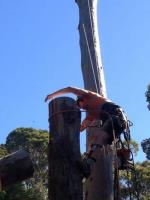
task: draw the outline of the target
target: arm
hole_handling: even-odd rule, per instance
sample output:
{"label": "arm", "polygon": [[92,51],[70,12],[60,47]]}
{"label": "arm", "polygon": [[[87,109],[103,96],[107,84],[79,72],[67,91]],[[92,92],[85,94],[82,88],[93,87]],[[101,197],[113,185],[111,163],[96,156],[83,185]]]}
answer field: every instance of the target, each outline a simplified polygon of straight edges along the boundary
{"label": "arm", "polygon": [[80,125],[80,130],[81,132],[85,130],[91,123],[94,119],[92,116],[88,115],[82,122],[81,127]]}
{"label": "arm", "polygon": [[74,87],[67,87],[62,89],[61,89],[57,91],[46,96],[45,101],[46,103],[46,101],[51,99],[57,96],[68,93],[72,93],[78,96],[80,96],[84,94],[87,94],[89,92],[86,90]]}

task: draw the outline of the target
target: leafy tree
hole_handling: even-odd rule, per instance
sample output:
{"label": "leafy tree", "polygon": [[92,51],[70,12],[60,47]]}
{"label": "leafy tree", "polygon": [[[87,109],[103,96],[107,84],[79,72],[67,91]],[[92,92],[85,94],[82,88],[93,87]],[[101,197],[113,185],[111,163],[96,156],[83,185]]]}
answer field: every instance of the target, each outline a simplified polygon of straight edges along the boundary
{"label": "leafy tree", "polygon": [[3,192],[4,194],[4,200],[32,200],[31,195],[28,191],[29,190],[26,190],[23,184],[24,183],[19,183],[21,184],[15,184],[10,186],[5,189],[5,192]]}
{"label": "leafy tree", "polygon": [[135,200],[137,195],[140,198],[138,199],[146,200],[150,199],[150,163],[147,161],[145,161],[141,163],[136,163],[135,168],[135,172],[130,173],[126,171],[122,171],[121,174],[120,178],[121,192],[121,198],[122,200],[126,200],[129,199],[131,193],[131,198]]}
{"label": "leafy tree", "polygon": [[[126,170],[122,171],[120,171],[120,182],[121,196],[121,200],[125,200],[130,199],[130,193],[131,195],[131,199],[137,199],[136,196],[138,196],[138,198],[142,200],[146,200],[150,199],[150,162],[148,161],[144,161],[144,162],[135,164],[135,171],[133,170],[131,174],[131,170],[127,171]],[[138,145],[135,140],[134,142],[132,139],[130,146],[135,156],[137,153],[138,149]],[[148,141],[147,140],[143,142],[144,145],[148,147]],[[123,144],[126,145],[126,143]]]}
{"label": "leafy tree", "polygon": [[1,158],[7,155],[7,150],[5,145],[3,144],[1,144],[0,147],[0,158]]}
{"label": "leafy tree", "polygon": [[[150,159],[150,137],[149,139],[143,140],[141,144],[141,145],[143,149],[144,153],[146,153],[146,156],[149,161]],[[149,104],[148,107],[150,111],[150,83],[147,87],[147,91],[145,92],[146,100]]]}
{"label": "leafy tree", "polygon": [[48,169],[47,153],[48,147],[48,132],[44,130],[39,130],[31,128],[18,128],[9,133],[9,134],[6,140],[6,144],[5,146],[9,154],[10,153],[14,152],[20,149],[24,149],[30,153],[31,159],[32,159],[35,171],[34,173],[34,177],[25,181],[24,183],[11,186],[6,190],[6,194],[5,195],[3,194],[7,200],[27,200],[25,199],[32,200],[46,200],[47,198],[47,186],[46,188]]}
{"label": "leafy tree", "polygon": [[28,151],[29,152],[33,162],[35,170],[34,180],[36,182],[42,179],[44,180],[46,178],[48,165],[47,157],[48,141],[48,132],[44,130],[38,130],[31,128],[17,128],[9,134],[6,140],[6,148],[7,148],[9,153],[11,153],[19,149],[23,149],[22,148]]}
{"label": "leafy tree", "polygon": [[143,151],[146,155],[147,159],[150,160],[150,138],[148,139],[143,140],[141,144]]}
{"label": "leafy tree", "polygon": [[24,184],[25,183],[21,183],[19,184],[15,184],[10,186],[5,189],[6,190],[0,193],[0,200],[44,200],[44,199],[46,200],[46,196],[43,195],[43,185],[36,184],[34,188],[27,189]]}
{"label": "leafy tree", "polygon": [[148,108],[150,111],[150,83],[147,87],[147,91],[145,92],[146,100],[149,104],[148,103]]}
{"label": "leafy tree", "polygon": [[138,151],[139,151],[139,145],[135,140],[131,139],[131,142],[130,140],[129,145],[126,140],[123,140],[123,144],[125,148],[128,148],[129,147],[131,151],[134,155],[135,156],[136,156]]}

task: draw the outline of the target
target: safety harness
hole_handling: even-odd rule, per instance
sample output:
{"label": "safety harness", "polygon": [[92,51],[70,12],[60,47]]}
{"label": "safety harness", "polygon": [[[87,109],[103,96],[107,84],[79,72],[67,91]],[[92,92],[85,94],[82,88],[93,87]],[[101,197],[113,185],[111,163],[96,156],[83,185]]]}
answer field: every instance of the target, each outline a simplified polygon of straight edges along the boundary
{"label": "safety harness", "polygon": [[[134,163],[133,154],[130,148],[130,138],[131,140],[130,133],[130,126],[134,125],[128,120],[124,112],[124,119],[125,127],[122,133],[123,134],[126,144],[125,146],[121,138],[121,133],[120,136],[116,138],[116,135],[113,122],[113,118],[112,120],[110,113],[109,115],[111,119],[112,123],[113,131],[112,129],[114,140],[113,139],[114,163],[114,200],[120,200],[120,190],[119,175],[119,171],[121,170],[125,170],[127,174],[128,180],[127,179],[127,184],[130,200],[134,199],[132,198],[139,200],[139,193],[136,184],[137,179],[135,167]],[[93,152],[97,151],[98,148],[102,148],[104,146],[97,144],[92,144],[91,146],[91,150],[87,153],[84,155],[83,159],[84,167],[85,165],[87,170],[86,171],[85,176],[87,179],[90,175],[94,165],[96,163],[96,159],[92,157]],[[131,181],[129,177],[133,178],[132,179],[134,191],[131,192],[131,187],[130,183]],[[126,157],[125,155],[126,153]]]}

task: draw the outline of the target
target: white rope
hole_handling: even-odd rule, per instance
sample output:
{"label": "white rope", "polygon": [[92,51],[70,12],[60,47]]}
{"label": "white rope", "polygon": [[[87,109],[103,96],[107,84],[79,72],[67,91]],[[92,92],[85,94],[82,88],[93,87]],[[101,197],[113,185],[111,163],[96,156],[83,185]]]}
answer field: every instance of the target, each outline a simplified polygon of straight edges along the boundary
{"label": "white rope", "polygon": [[97,84],[96,80],[96,76],[94,70],[93,62],[92,59],[89,45],[86,32],[84,24],[82,24],[83,28],[83,30],[86,42],[88,51],[91,64],[93,74],[94,78],[94,80],[96,88],[96,92],[99,93]]}
{"label": "white rope", "polygon": [[[89,0],[88,1],[88,8],[89,12],[90,22],[92,32],[92,36],[93,46],[95,45],[94,40],[94,33],[93,22],[91,13],[90,4]],[[96,54],[95,55],[96,64],[98,67],[98,60]],[[98,87],[97,86],[97,88],[98,88]],[[99,92],[100,92],[100,91],[99,90]]]}

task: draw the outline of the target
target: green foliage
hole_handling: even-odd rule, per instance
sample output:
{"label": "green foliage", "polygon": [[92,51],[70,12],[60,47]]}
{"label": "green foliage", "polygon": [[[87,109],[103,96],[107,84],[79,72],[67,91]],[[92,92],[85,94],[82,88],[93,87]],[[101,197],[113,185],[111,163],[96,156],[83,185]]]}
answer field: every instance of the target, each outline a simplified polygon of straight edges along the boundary
{"label": "green foliage", "polygon": [[29,200],[31,199],[29,194],[28,193],[28,192],[25,188],[23,184],[15,184],[13,185],[12,185],[7,188],[6,187],[5,193],[4,200]]}
{"label": "green foliage", "polygon": [[5,145],[3,144],[1,144],[0,147],[0,158],[6,156],[7,154],[7,150]]}
{"label": "green foliage", "polygon": [[145,93],[147,103],[148,101],[148,106],[147,106],[150,111],[150,83],[147,87],[147,91]]}
{"label": "green foliage", "polygon": [[35,184],[35,186],[31,188],[26,188],[24,184],[22,183],[20,184],[15,184],[10,186],[6,188],[6,190],[0,193],[0,200],[46,200],[46,197],[47,193],[42,184]]}
{"label": "green foliage", "polygon": [[47,188],[46,184],[48,179],[47,174],[48,176],[48,160],[47,156],[48,148],[48,138],[49,136],[47,131],[43,130],[39,130],[31,128],[18,128],[14,130],[8,135],[8,136],[6,140],[6,145],[2,146],[2,151],[0,148],[0,155],[4,155],[8,150],[8,154],[16,151],[20,149],[24,149],[30,153],[30,156],[33,162],[34,168],[35,170],[33,178],[27,180],[22,184],[13,185],[7,188],[8,189],[4,192],[0,193],[0,200],[47,200]]}
{"label": "green foliage", "polygon": [[[17,128],[9,134],[6,141],[6,145],[0,145],[0,158],[8,154],[6,152],[11,153],[20,149],[26,149],[30,154],[33,161],[35,170],[34,177],[20,184],[10,186],[4,191],[0,193],[0,200],[47,200],[47,187],[46,185],[48,177],[47,178],[48,168],[47,150],[48,148],[48,132],[43,130],[39,130],[31,128]],[[121,171],[120,175],[121,195],[121,200],[125,200],[129,199],[129,192],[128,185],[130,185],[130,189],[134,199],[136,195],[137,191],[141,200],[146,200],[150,199],[150,164],[147,160],[146,162],[136,164],[136,176],[131,176],[131,174],[127,175],[126,171]],[[149,156],[150,139],[142,141],[142,146],[145,153]],[[132,140],[130,146],[135,155],[138,150],[138,144]],[[124,145],[127,146],[127,142],[124,142]]]}
{"label": "green foliage", "polygon": [[130,148],[135,156],[136,156],[138,151],[139,151],[139,145],[135,140],[131,140],[130,144]]}
{"label": "green foliage", "polygon": [[[44,130],[39,130],[31,128],[17,128],[9,134],[6,140],[6,146],[9,152],[11,153],[18,150],[19,149],[24,149],[28,151],[29,152],[33,162],[35,170],[36,170],[35,175],[36,181],[42,177],[44,179],[47,173],[47,163],[48,165],[47,158],[48,140],[48,132]],[[43,173],[44,171],[44,175]]]}
{"label": "green foliage", "polygon": [[135,198],[135,200],[137,195],[140,198],[138,199],[146,200],[150,199],[150,162],[146,161],[145,161],[141,163],[137,163],[135,166],[136,168],[135,173],[127,173],[126,171],[122,171],[120,176],[121,194],[121,198],[122,200],[129,199],[130,193],[130,191],[133,199]]}
{"label": "green foliage", "polygon": [[[134,140],[132,139],[129,144],[129,147],[132,152],[133,152],[134,156],[136,156],[138,151],[139,151],[139,147],[138,143]],[[123,142],[126,148],[128,148],[128,146],[127,141],[125,141]]]}
{"label": "green foliage", "polygon": [[141,144],[143,151],[146,155],[147,159],[150,160],[150,138],[148,139],[143,140]]}
{"label": "green foliage", "polygon": [[47,200],[47,194],[48,192],[45,186],[44,186],[42,182],[37,182],[39,183],[36,183],[33,187],[28,189],[27,192],[28,190],[28,195],[30,195],[30,199],[28,200]]}
{"label": "green foliage", "polygon": [[[121,196],[121,200],[125,200],[130,199],[130,193],[131,195],[131,199],[137,199],[136,195],[137,196],[142,200],[146,200],[150,199],[150,162],[148,161],[144,161],[144,162],[135,164],[135,174],[133,170],[131,174],[131,171],[120,171],[120,182]],[[130,148],[134,154],[135,155],[136,155],[139,149],[137,142],[131,139]],[[150,152],[146,149],[149,149],[150,145],[150,140],[144,140],[142,143],[144,150],[145,148],[145,153],[148,152],[146,153]],[[127,141],[124,141],[124,145],[127,147],[128,146],[126,142]]]}
{"label": "green foliage", "polygon": [[[149,161],[145,161],[141,163],[137,163],[136,166],[136,175],[138,180],[138,184],[137,189],[138,187],[139,194],[141,198],[139,199],[150,199],[150,163]],[[136,179],[135,182],[136,184]]]}
{"label": "green foliage", "polygon": [[18,128],[9,133],[9,134],[6,140],[6,146],[7,148],[10,152],[18,150],[19,148],[23,148],[27,150],[32,152],[33,149],[41,149],[47,148],[48,140],[48,132],[44,130],[39,130],[31,128]]}
{"label": "green foliage", "polygon": [[7,192],[4,191],[0,192],[0,200],[6,200],[6,193]]}

